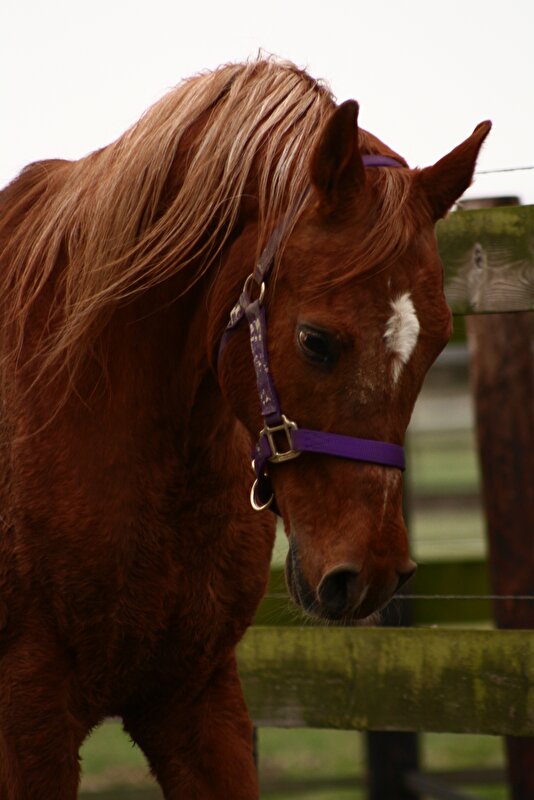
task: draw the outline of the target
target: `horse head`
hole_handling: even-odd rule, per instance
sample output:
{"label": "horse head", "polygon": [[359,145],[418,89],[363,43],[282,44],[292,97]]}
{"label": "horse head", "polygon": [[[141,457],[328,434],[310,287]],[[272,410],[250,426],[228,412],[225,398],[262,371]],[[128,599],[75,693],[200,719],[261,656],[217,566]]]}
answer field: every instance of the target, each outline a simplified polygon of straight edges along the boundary
{"label": "horse head", "polygon": [[[357,128],[358,105],[352,100],[336,108],[327,121],[309,160],[309,190],[270,280],[261,289],[267,320],[263,337],[269,339],[265,357],[284,414],[300,428],[402,446],[409,420],[426,372],[450,338],[451,314],[443,293],[443,273],[433,227],[471,183],[477,155],[492,125],[482,122],[468,139],[429,169],[411,170],[403,159],[370,134]],[[267,460],[265,470],[289,539],[286,575],[290,594],[308,612],[327,619],[348,622],[366,618],[382,607],[416,570],[410,556],[402,509],[402,471],[397,466],[315,452],[299,452],[297,447],[288,458]],[[255,439],[262,428],[249,344],[244,329],[220,360],[222,388],[236,413]],[[287,429],[275,433],[290,438]]]}

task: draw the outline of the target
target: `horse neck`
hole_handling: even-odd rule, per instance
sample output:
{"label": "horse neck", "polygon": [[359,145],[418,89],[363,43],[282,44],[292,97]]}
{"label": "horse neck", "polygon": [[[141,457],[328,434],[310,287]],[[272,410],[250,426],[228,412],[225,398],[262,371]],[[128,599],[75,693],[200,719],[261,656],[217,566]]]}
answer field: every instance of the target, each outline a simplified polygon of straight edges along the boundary
{"label": "horse neck", "polygon": [[219,388],[216,373],[211,363],[212,348],[208,310],[213,278],[209,271],[191,287],[184,290],[185,277],[180,276],[150,291],[116,315],[106,336],[107,361],[109,365],[109,377],[107,395],[112,417],[120,425],[127,407],[130,427],[134,418],[139,428],[138,435],[150,437],[155,428],[166,430],[180,459],[191,471],[197,463],[201,469],[218,469],[224,452],[242,442],[248,455],[249,444]]}

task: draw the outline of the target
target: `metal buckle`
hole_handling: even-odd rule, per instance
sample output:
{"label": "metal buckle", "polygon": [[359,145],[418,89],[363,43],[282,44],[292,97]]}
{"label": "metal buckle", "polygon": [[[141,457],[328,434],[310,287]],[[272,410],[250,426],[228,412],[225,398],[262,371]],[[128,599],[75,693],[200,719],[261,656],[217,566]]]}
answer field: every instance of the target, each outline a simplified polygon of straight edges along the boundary
{"label": "metal buckle", "polygon": [[[268,426],[267,423],[260,433],[260,437],[265,435],[269,443],[271,454],[267,460],[273,463],[279,463],[293,459],[299,456],[302,452],[292,449],[291,430],[296,430],[298,427],[296,423],[290,420],[282,413],[282,423],[274,426]],[[285,433],[289,449],[285,451],[278,451],[273,434],[282,431]]]}

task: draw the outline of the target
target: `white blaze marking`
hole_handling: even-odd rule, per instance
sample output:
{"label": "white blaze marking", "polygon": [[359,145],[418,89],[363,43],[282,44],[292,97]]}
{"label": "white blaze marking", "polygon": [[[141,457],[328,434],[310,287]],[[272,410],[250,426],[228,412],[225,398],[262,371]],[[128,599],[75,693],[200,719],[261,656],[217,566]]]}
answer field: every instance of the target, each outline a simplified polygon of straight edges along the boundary
{"label": "white blaze marking", "polygon": [[393,312],[387,324],[384,336],[386,347],[396,355],[393,364],[393,380],[396,385],[404,366],[409,360],[416,345],[420,329],[420,324],[412,301],[409,293],[406,293],[391,301]]}

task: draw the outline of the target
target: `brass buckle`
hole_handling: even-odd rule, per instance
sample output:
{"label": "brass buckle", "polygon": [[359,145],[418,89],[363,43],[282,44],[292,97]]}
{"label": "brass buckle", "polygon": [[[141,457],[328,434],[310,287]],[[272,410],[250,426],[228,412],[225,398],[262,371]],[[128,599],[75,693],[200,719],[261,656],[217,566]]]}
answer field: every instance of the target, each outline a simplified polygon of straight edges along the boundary
{"label": "brass buckle", "polygon": [[[271,454],[267,460],[273,463],[279,463],[294,459],[300,455],[301,451],[294,450],[292,447],[291,434],[291,430],[296,430],[298,427],[296,423],[290,420],[282,413],[282,423],[274,426],[268,426],[267,423],[260,433],[260,437],[265,435],[269,443]],[[289,449],[284,451],[278,451],[274,438],[274,434],[284,431]]]}

